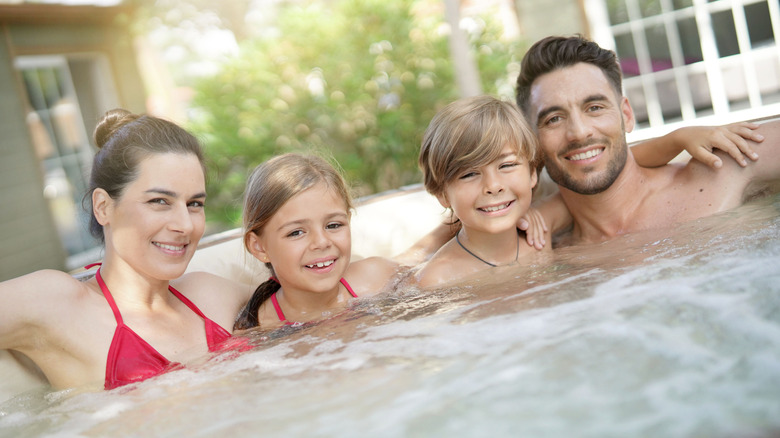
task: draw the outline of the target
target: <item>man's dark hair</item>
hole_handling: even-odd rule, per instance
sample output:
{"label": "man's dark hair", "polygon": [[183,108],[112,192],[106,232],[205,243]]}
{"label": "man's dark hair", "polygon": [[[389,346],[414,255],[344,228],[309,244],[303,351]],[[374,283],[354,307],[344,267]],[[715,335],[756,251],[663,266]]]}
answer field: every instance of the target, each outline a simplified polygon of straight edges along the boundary
{"label": "man's dark hair", "polygon": [[536,42],[523,57],[520,73],[517,80],[516,103],[530,121],[529,106],[530,90],[533,83],[538,77],[558,69],[581,63],[593,64],[601,69],[615,90],[618,96],[622,95],[622,73],[615,52],[602,48],[595,43],[579,35],[568,37],[550,36]]}

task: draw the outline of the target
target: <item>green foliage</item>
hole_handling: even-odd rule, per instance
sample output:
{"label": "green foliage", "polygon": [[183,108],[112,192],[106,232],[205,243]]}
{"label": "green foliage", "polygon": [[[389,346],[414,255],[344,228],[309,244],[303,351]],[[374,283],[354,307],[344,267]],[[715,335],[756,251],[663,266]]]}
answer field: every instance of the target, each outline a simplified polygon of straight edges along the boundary
{"label": "green foliage", "polygon": [[[198,83],[193,108],[194,116],[190,129],[203,140],[209,161],[208,201],[210,220],[233,226],[238,224],[245,179],[255,166],[274,155],[291,151],[314,152],[333,156],[340,164],[358,196],[420,182],[416,161],[422,135],[432,117],[440,108],[458,97],[446,37],[441,32],[443,14],[425,13],[418,7],[434,3],[408,0],[336,0],[283,8],[277,20],[277,37],[244,42],[238,56],[226,63],[218,75]],[[499,26],[479,20],[478,32],[470,34],[485,93],[511,97],[515,58],[520,55],[518,45],[501,42]]]}

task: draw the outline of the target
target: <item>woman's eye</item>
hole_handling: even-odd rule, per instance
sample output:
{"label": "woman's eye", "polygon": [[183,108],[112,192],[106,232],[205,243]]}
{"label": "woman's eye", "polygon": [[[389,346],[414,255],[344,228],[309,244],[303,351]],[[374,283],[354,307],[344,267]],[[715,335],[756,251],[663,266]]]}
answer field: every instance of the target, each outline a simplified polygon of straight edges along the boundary
{"label": "woman's eye", "polygon": [[205,207],[205,203],[202,201],[191,201],[188,205],[188,207],[193,208],[201,208]]}
{"label": "woman's eye", "polygon": [[168,203],[165,199],[161,198],[155,198],[148,201],[149,205],[150,204],[167,205]]}

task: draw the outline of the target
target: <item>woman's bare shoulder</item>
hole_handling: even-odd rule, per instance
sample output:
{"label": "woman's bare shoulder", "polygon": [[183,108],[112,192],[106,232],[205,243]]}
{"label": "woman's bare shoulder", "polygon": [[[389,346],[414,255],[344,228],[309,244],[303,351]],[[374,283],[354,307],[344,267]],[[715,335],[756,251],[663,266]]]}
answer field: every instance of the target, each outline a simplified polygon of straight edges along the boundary
{"label": "woman's bare shoulder", "polygon": [[43,295],[50,296],[68,294],[81,293],[86,290],[85,283],[62,271],[45,269],[28,274],[0,283],[0,293],[7,296],[19,295],[22,297],[31,298],[37,295]]}

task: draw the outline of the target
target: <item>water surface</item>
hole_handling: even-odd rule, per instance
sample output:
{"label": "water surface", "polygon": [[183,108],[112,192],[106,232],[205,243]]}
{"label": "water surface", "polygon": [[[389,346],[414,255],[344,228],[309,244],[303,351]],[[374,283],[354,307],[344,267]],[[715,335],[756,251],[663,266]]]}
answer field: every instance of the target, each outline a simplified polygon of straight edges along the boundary
{"label": "water surface", "polygon": [[595,245],[558,249],[552,260],[534,266],[497,268],[461,287],[427,293],[409,289],[358,302],[355,308],[318,325],[253,335],[254,351],[216,355],[195,366],[112,392],[32,391],[0,404],[0,436],[158,436],[249,436],[430,437],[434,436],[635,437],[766,437],[780,435],[780,195],[723,214],[667,230],[638,233]]}

